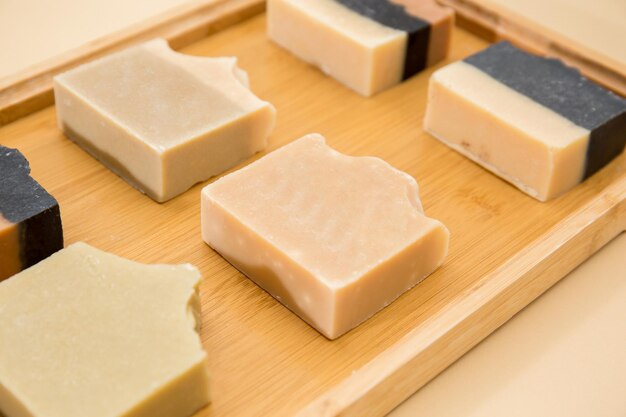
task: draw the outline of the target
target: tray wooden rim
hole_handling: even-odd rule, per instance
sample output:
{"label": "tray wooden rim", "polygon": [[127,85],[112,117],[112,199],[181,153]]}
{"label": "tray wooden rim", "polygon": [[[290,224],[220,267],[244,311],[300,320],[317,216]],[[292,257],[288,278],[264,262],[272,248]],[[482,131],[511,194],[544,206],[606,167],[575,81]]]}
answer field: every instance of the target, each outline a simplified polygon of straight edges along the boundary
{"label": "tray wooden rim", "polygon": [[[300,410],[298,416],[343,416],[384,415],[403,401],[553,285],[616,236],[626,230],[626,173],[621,175],[599,194],[528,245],[493,272],[487,275],[458,297],[456,301],[421,325],[412,329],[400,340],[332,388],[321,395]],[[65,57],[66,61],[51,62],[7,83],[0,82],[0,126],[52,104],[51,81],[53,75],[83,62],[141,41],[158,36],[166,38],[174,49],[179,49],[207,36],[261,13],[265,8],[265,0],[202,0],[191,4],[173,16],[161,16],[97,42],[84,50],[72,52]]]}
{"label": "tray wooden rim", "polygon": [[90,60],[147,40],[158,37],[165,38],[173,49],[177,50],[205,37],[225,29],[246,19],[265,11],[265,0],[195,0],[190,2],[122,30],[118,31],[55,57],[27,69],[21,74],[0,78],[0,127],[53,104],[54,100],[52,79],[56,75]]}

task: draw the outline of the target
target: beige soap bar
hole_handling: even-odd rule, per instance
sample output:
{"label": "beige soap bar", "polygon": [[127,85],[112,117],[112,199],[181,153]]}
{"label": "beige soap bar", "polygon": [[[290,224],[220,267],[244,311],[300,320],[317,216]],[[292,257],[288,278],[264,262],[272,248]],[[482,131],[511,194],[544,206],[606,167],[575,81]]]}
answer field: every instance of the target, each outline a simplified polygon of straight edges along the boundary
{"label": "beige soap bar", "polygon": [[236,66],[236,58],[208,58],[183,55],[172,51],[164,39],[157,39],[86,64],[55,77],[54,86],[58,123],[66,135],[131,184],[157,201],[162,202],[175,197],[197,183],[220,173],[264,148],[268,137],[274,126],[275,110],[272,105],[259,99],[250,91],[247,74]]}
{"label": "beige soap bar", "polygon": [[204,188],[202,192],[202,234],[205,241],[250,278],[327,337],[333,339],[339,337],[390,303],[441,265],[447,253],[449,233],[441,223],[425,216],[418,195],[418,186],[414,179],[378,158],[345,156],[327,146],[323,137],[313,134],[304,137],[223,178]]}
{"label": "beige soap bar", "polygon": [[348,87],[365,96],[371,96],[403,81],[444,59],[448,52],[453,24],[453,12],[431,0],[268,0],[268,34],[271,39],[303,60],[316,66]]}
{"label": "beige soap bar", "polygon": [[197,289],[201,276],[192,265],[143,265],[103,252],[83,243],[76,243],[0,284],[0,411],[7,417],[188,417],[209,402],[206,355],[200,343],[197,331],[200,304]]}

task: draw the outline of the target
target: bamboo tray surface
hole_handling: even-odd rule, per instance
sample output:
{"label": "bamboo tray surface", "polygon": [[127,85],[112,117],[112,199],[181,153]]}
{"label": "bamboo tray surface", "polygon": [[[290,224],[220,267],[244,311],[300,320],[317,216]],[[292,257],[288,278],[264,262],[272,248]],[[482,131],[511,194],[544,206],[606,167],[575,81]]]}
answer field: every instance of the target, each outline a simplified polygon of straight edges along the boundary
{"label": "bamboo tray surface", "polygon": [[[19,148],[30,161],[34,177],[60,201],[67,244],[82,240],[101,249],[144,263],[192,263],[202,270],[202,342],[208,353],[213,403],[196,416],[383,415],[507,320],[626,227],[626,159],[624,155],[565,196],[549,203],[539,203],[425,134],[421,129],[431,69],[371,99],[360,97],[270,42],[265,35],[265,17],[261,14],[184,48],[183,53],[211,56],[234,55],[249,74],[254,93],[274,104],[278,111],[277,127],[270,138],[269,151],[311,132],[323,133],[332,147],[349,155],[375,155],[417,178],[426,214],[444,222],[452,233],[449,256],[442,268],[374,317],[336,341],[327,340],[250,281],[206,245],[200,237],[200,190],[207,182],[162,205],[142,195],[62,135],[57,126],[53,106],[0,128],[0,144]],[[488,45],[485,41],[456,28],[449,62],[458,60]]]}

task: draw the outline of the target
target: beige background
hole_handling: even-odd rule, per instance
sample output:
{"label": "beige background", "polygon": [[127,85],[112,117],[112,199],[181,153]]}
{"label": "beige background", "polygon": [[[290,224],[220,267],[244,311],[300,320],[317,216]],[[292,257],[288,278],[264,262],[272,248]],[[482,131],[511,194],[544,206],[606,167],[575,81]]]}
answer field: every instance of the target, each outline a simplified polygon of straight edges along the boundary
{"label": "beige background", "polygon": [[[626,234],[622,235],[582,266],[407,401],[390,415],[397,417],[422,415],[431,417],[456,416],[531,416],[570,417],[583,416],[622,417],[626,415],[626,285]],[[0,78],[10,75],[111,32],[156,15],[186,2],[182,0],[112,0],[106,1],[84,0],[0,0]],[[569,12],[561,15],[575,20],[590,15],[597,21],[605,14],[609,22],[626,21],[626,0],[605,0],[591,2],[576,0]],[[576,20],[558,23],[559,28],[576,32]],[[607,42],[600,32],[593,42],[615,48],[615,43]],[[552,7],[561,7],[563,0],[551,0]],[[626,53],[621,43],[613,53]],[[533,0],[526,3],[535,9],[539,2]],[[626,40],[626,23],[621,37]],[[597,6],[604,1],[605,8]]]}
{"label": "beige background", "polygon": [[490,3],[504,8],[539,25],[550,29],[556,33],[573,40],[584,47],[591,49],[617,62],[621,65],[626,65],[626,0],[481,0],[486,4]]}
{"label": "beige background", "polygon": [[626,234],[623,233],[594,256],[432,381],[391,413],[390,417],[425,416],[433,417],[626,417]]}
{"label": "beige background", "polygon": [[12,75],[20,71],[110,33],[124,28],[172,9],[181,4],[191,3],[187,0],[0,0],[0,78]]}

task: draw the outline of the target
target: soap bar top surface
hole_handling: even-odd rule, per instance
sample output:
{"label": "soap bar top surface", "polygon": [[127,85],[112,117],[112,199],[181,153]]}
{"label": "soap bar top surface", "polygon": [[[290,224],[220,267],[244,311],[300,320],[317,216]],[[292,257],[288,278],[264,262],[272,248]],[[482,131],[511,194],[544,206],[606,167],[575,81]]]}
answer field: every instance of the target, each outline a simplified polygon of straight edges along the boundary
{"label": "soap bar top surface", "polygon": [[503,41],[465,59],[464,61],[481,70],[500,82],[559,114],[581,127],[593,130],[626,111],[626,100],[582,76],[578,70],[567,66],[561,60],[549,59],[524,52],[507,41]]}
{"label": "soap bar top surface", "polygon": [[407,32],[413,32],[427,28],[430,23],[417,17],[409,14],[402,5],[393,3],[386,0],[334,0],[339,3],[356,12],[385,26],[395,29]]}
{"label": "soap bar top surface", "polygon": [[147,145],[162,151],[179,145],[212,129],[231,122],[246,114],[271,105],[255,96],[249,89],[247,74],[237,68],[236,58],[208,58],[190,56],[172,51],[164,39],[156,39],[86,64],[57,76],[56,81],[69,88],[98,110],[143,139]]}
{"label": "soap bar top surface", "polygon": [[341,286],[352,281],[401,250],[430,228],[440,224],[424,216],[418,193],[418,186],[413,178],[376,157],[355,157],[344,155],[327,146],[321,135],[308,135],[271,153],[252,164],[211,184],[203,190],[243,223],[330,286]]}
{"label": "soap bar top surface", "polygon": [[[272,0],[268,6],[272,9],[285,6],[289,6],[301,13],[300,18],[306,17],[322,24],[347,37],[358,44],[369,47],[378,47],[400,36],[405,36],[402,31],[382,24],[370,18],[365,14],[357,12],[335,0]],[[273,21],[267,22],[270,28],[280,25],[281,21]]]}
{"label": "soap bar top surface", "polygon": [[199,303],[196,289],[200,280],[200,273],[190,265],[143,265],[103,252],[83,243],[76,243],[0,284],[0,410],[9,417],[19,416],[46,417],[125,417],[155,415],[188,416],[208,402],[208,396],[204,353],[195,329]]}

